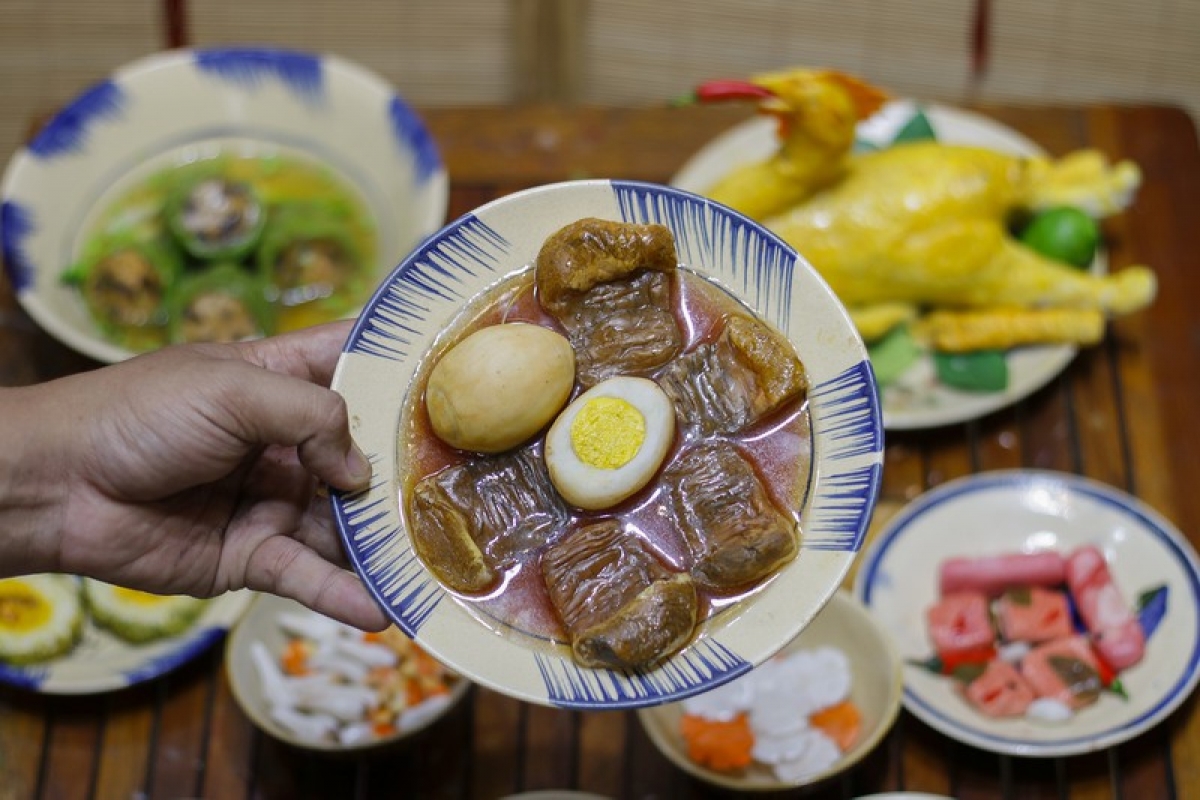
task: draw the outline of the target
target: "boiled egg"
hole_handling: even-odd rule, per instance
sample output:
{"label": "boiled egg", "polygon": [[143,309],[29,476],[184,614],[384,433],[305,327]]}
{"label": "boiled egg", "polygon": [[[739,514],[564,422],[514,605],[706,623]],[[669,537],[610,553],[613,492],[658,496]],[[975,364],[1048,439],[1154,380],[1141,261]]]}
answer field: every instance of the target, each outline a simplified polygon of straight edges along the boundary
{"label": "boiled egg", "polygon": [[605,380],[580,395],[558,416],[547,434],[544,445],[544,456],[551,482],[566,501],[582,509],[597,510],[608,508],[630,497],[650,482],[674,441],[675,415],[671,401],[656,383],[644,378],[623,376]]}
{"label": "boiled egg", "polygon": [[488,326],[475,331],[447,351],[431,370],[425,392],[426,404],[434,434],[455,448],[484,453],[499,453],[517,446],[543,429],[563,408],[573,388],[575,373],[574,351],[567,339],[553,330],[532,323],[514,322]]}

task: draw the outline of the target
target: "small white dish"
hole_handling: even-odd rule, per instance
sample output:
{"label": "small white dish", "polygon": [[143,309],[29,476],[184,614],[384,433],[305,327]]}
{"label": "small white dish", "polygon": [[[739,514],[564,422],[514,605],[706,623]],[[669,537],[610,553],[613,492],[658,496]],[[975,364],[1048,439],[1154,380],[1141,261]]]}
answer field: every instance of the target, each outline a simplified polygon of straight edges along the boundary
{"label": "small white dish", "polygon": [[[1090,479],[1058,472],[1009,470],[982,473],[946,483],[917,498],[889,521],[864,555],[854,589],[882,626],[892,633],[905,665],[904,707],[932,727],[964,743],[998,753],[1041,757],[1064,756],[1100,750],[1124,742],[1159,722],[1187,698],[1200,678],[1200,569],[1194,549],[1168,520],[1134,497]],[[1035,722],[1026,718],[996,719],[981,715],[955,691],[953,680],[907,662],[923,660],[932,654],[924,614],[937,598],[939,564],[948,557],[1052,549],[1064,552],[1084,544],[1096,544],[1104,554],[1115,582],[1131,606],[1142,591],[1166,586],[1166,610],[1148,640],[1144,660],[1120,675],[1128,700],[1105,691],[1095,704],[1080,710],[1064,723]]]}
{"label": "small white dish", "polygon": [[[864,347],[840,303],[817,273],[774,235],[717,203],[667,187],[633,182],[593,180],[549,185],[513,194],[476,209],[429,239],[389,277],[362,314],[339,362],[332,386],[346,397],[354,436],[374,463],[376,479],[368,491],[354,495],[334,494],[334,509],[346,547],[357,571],[397,624],[437,658],[473,681],[528,702],[583,709],[635,708],[679,699],[729,681],[771,656],[801,631],[839,586],[862,543],[878,489],[883,443],[875,386]],[[579,667],[564,643],[506,622],[480,619],[481,613],[439,583],[414,552],[399,507],[401,479],[397,455],[402,408],[421,361],[444,329],[472,299],[505,276],[531,266],[547,236],[581,217],[664,224],[673,231],[680,262],[718,283],[791,339],[808,373],[814,466],[799,517],[802,531],[800,554],[752,595],[708,618],[693,642],[652,670],[627,672]]]}
{"label": "small white dish", "polygon": [[[946,386],[937,379],[932,357],[926,354],[895,381],[881,390],[884,424],[888,430],[924,429],[973,420],[1014,404],[1042,388],[1065,369],[1078,350],[1072,345],[1048,345],[1015,349],[1006,354],[1009,372],[1009,385],[1001,392],[966,392]],[[886,146],[919,108],[925,114],[940,141],[978,146],[1021,155],[1046,155],[1036,143],[1008,127],[980,115],[947,106],[904,100],[889,102],[877,114],[859,124],[857,140],[876,146]],[[671,179],[671,185],[700,194],[737,165],[763,160],[778,148],[775,120],[760,116],[735,126],[697,151]],[[1106,270],[1106,256],[1101,252],[1092,268],[1096,273]]]}
{"label": "small white dish", "polygon": [[782,650],[781,654],[828,646],[840,649],[849,660],[852,677],[850,698],[862,714],[861,729],[857,740],[833,766],[800,782],[783,782],[765,765],[756,763],[739,773],[722,773],[696,763],[687,755],[687,746],[680,732],[680,721],[684,714],[683,703],[674,703],[637,711],[639,720],[652,741],[669,760],[688,773],[712,784],[736,791],[775,791],[815,785],[851,768],[872,752],[891,728],[899,712],[902,678],[900,659],[888,636],[867,611],[850,593],[840,590],[802,633]]}
{"label": "small white dish", "polygon": [[92,220],[107,200],[160,170],[223,151],[255,156],[284,155],[322,164],[358,192],[372,216],[378,239],[377,277],[384,277],[417,243],[444,223],[448,200],[448,180],[440,155],[422,121],[383,79],[364,68],[335,56],[269,48],[234,47],[167,51],[132,62],[80,94],[53,117],[11,160],[3,177],[0,231],[5,267],[20,304],[40,326],[72,348],[102,362],[117,362],[133,354],[103,336],[75,287],[64,284],[60,277],[78,256]]}
{"label": "small white dish", "polygon": [[360,753],[382,749],[415,736],[437,723],[461,703],[470,689],[469,681],[456,679],[447,694],[434,706],[420,708],[421,713],[401,719],[408,721],[389,734],[364,739],[351,744],[305,738],[279,722],[273,715],[267,692],[263,686],[262,675],[254,660],[253,647],[261,644],[272,657],[281,658],[289,638],[280,621],[281,615],[316,615],[294,600],[268,594],[254,594],[250,608],[230,634],[225,652],[225,667],[232,694],[242,709],[255,725],[276,739],[298,748],[333,754]]}
{"label": "small white dish", "polygon": [[182,633],[142,644],[131,644],[100,628],[89,619],[85,623],[82,638],[69,653],[46,662],[25,666],[17,666],[0,663],[0,682],[44,694],[65,695],[95,694],[121,689],[157,678],[190,661],[223,639],[229,630],[241,617],[252,597],[251,593],[243,590],[224,594],[208,601],[199,618]]}

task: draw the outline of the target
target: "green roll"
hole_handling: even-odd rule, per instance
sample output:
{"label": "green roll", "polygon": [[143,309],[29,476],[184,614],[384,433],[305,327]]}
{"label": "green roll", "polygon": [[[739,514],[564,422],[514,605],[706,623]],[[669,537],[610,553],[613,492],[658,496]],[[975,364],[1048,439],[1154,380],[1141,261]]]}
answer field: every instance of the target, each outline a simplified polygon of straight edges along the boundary
{"label": "green roll", "polygon": [[273,311],[258,277],[234,263],[222,262],[180,279],[171,295],[169,305],[170,318],[169,333],[171,342],[228,342],[256,338],[270,334],[273,330]]}
{"label": "green roll", "polygon": [[94,242],[74,266],[63,275],[63,281],[78,288],[94,320],[115,340],[119,341],[161,328],[167,323],[166,299],[183,269],[182,255],[170,243],[160,240],[144,240],[132,235],[114,235]]}
{"label": "green roll", "polygon": [[195,258],[203,261],[236,260],[250,253],[258,244],[267,220],[267,210],[254,187],[249,183],[230,179],[217,172],[202,170],[193,174],[169,192],[165,207],[167,226],[182,247]]}
{"label": "green roll", "polygon": [[277,302],[287,307],[332,297],[362,274],[362,256],[348,230],[348,222],[335,206],[317,203],[307,203],[280,207],[272,216],[263,235],[256,261],[258,270],[269,290],[277,293]]}

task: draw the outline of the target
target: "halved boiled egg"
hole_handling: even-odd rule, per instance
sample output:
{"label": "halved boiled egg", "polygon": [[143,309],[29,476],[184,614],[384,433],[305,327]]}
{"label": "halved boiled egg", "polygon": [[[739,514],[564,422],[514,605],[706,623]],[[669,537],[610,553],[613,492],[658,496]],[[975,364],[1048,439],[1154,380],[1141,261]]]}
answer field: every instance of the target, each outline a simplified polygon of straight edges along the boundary
{"label": "halved boiled egg", "polygon": [[566,501],[584,510],[598,510],[610,507],[630,497],[650,482],[674,441],[675,415],[671,401],[654,381],[637,377],[616,377],[601,382],[579,396],[554,421],[545,439],[544,456],[551,482]]}

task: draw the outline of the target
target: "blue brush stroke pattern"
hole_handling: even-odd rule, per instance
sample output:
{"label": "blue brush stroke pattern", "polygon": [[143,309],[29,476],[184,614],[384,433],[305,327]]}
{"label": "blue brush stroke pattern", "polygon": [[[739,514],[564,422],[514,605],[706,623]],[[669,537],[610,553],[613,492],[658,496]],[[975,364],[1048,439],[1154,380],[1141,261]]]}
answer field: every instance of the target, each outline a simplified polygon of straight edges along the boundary
{"label": "blue brush stroke pattern", "polygon": [[767,234],[750,219],[701,197],[686,194],[672,188],[631,181],[612,181],[611,185],[623,219],[628,222],[665,224],[672,229],[680,262],[696,269],[719,272],[744,301],[785,335],[789,333],[794,272],[798,258],[796,252],[772,234]]}
{"label": "blue brush stroke pattern", "polygon": [[827,455],[834,460],[849,459],[882,452],[884,447],[884,435],[882,426],[878,424],[878,394],[869,360],[864,360],[835,377],[812,388],[809,394],[810,402],[820,409],[820,417],[827,421],[822,432],[834,445]]}
{"label": "blue brush stroke pattern", "polygon": [[272,48],[211,48],[194,51],[194,61],[200,71],[240,87],[252,90],[257,88],[267,80],[276,79],[302,101],[312,104],[320,102],[324,96],[323,62],[316,55]]}
{"label": "blue brush stroke pattern", "polygon": [[127,685],[132,685],[157,678],[175,669],[221,641],[226,633],[226,628],[207,628],[199,631],[181,647],[145,662],[136,668],[125,671],[123,677]]}
{"label": "blue brush stroke pattern", "polygon": [[855,552],[861,548],[869,524],[870,510],[881,486],[882,466],[878,457],[884,448],[883,430],[879,422],[878,396],[869,362],[864,360],[831,379],[812,387],[809,396],[813,418],[822,420],[821,441],[827,445],[824,451],[827,461],[834,468],[821,476],[818,492],[812,504],[811,519],[802,539],[804,549]]}
{"label": "blue brush stroke pattern", "polygon": [[117,84],[110,79],[99,83],[82,93],[56,115],[42,128],[28,145],[28,149],[35,157],[46,160],[83,150],[87,142],[90,128],[106,120],[119,118],[123,112],[127,102],[126,92]]}
{"label": "blue brush stroke pattern", "polygon": [[873,463],[842,472],[822,475],[819,492],[811,507],[811,519],[800,542],[803,549],[855,553],[861,549],[870,521],[870,510],[881,486],[882,464]]}
{"label": "blue brush stroke pattern", "polygon": [[536,655],[535,660],[544,682],[550,702],[559,707],[585,710],[631,708],[643,706],[689,693],[700,687],[715,687],[749,671],[753,665],[713,639],[702,639],[680,654],[650,671],[619,672],[611,670],[579,667],[569,660]]}
{"label": "blue brush stroke pattern", "polygon": [[483,272],[499,275],[507,268],[505,259],[513,244],[474,215],[467,215],[447,228],[443,235],[429,239],[404,261],[373,300],[353,332],[347,352],[356,353],[400,361],[422,355],[412,349],[420,331],[427,330],[431,300],[451,300],[460,304],[470,300],[470,292],[463,287],[461,275],[473,276]]}
{"label": "blue brush stroke pattern", "polygon": [[26,690],[37,691],[46,681],[50,672],[48,666],[36,666],[22,667],[0,664],[0,683]]}
{"label": "blue brush stroke pattern", "polygon": [[18,295],[32,288],[36,278],[36,268],[26,251],[25,242],[37,230],[32,210],[14,201],[4,201],[0,206],[0,251],[3,255],[5,270],[14,289]]}
{"label": "blue brush stroke pattern", "polygon": [[[368,490],[354,495],[335,494],[334,510],[341,528],[353,543],[350,555],[361,572],[372,576],[369,587],[379,600],[392,609],[399,627],[409,636],[415,638],[443,597],[441,586],[425,568],[412,548],[406,544],[398,554],[392,555],[387,548],[390,543],[407,541],[400,530],[391,521],[385,499],[370,499],[373,491],[379,488],[378,482]],[[374,465],[379,460],[377,454],[369,454],[368,458]]]}
{"label": "blue brush stroke pattern", "polygon": [[423,122],[416,114],[401,98],[393,96],[389,104],[388,113],[394,136],[404,152],[414,153],[417,180],[420,185],[430,180],[441,168],[442,162],[436,143]]}

